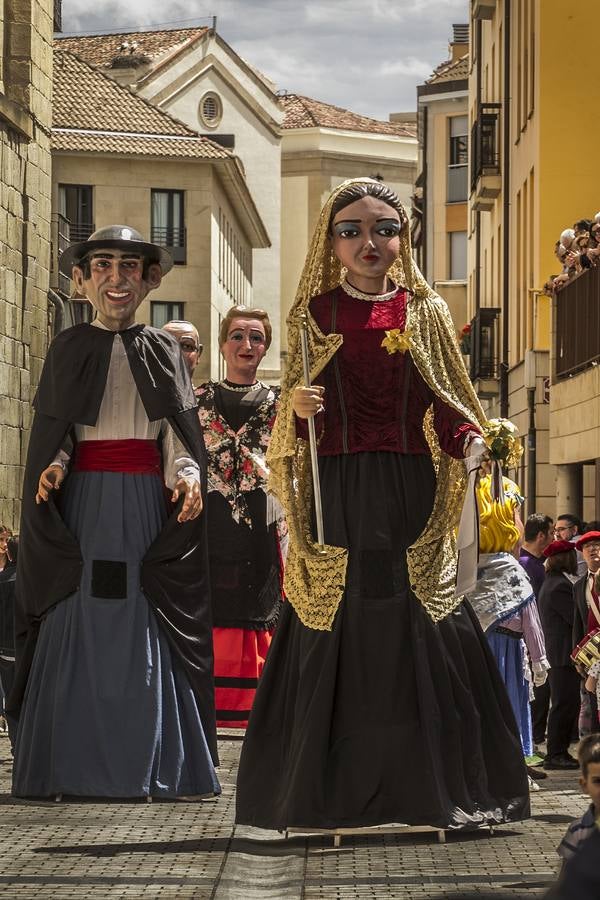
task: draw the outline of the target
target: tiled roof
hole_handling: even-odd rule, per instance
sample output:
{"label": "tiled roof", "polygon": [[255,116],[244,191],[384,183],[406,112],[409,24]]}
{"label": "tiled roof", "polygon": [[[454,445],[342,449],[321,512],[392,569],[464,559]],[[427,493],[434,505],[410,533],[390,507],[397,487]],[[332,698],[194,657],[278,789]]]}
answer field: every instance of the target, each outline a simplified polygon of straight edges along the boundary
{"label": "tiled roof", "polygon": [[204,141],[201,137],[187,139],[152,137],[133,135],[106,134],[74,131],[75,130],[61,131],[52,130],[52,149],[57,150],[80,152],[107,153],[133,155],[154,156],[162,158],[226,158],[230,155],[222,148],[210,141]]}
{"label": "tiled roof", "polygon": [[438,66],[431,77],[427,80],[426,84],[432,84],[464,79],[468,78],[469,72],[469,55],[467,54],[455,61],[447,61]]}
{"label": "tiled roof", "polygon": [[123,32],[99,35],[83,35],[60,37],[55,40],[55,49],[66,50],[76,53],[90,63],[100,66],[109,66],[114,57],[119,55],[121,45],[126,42],[131,46],[134,42],[137,46],[134,51],[136,56],[146,56],[153,61],[170,51],[175,51],[185,44],[205,34],[209,29],[205,27],[197,28],[155,31]]}
{"label": "tiled roof", "polygon": [[55,51],[53,81],[53,148],[58,149],[104,152],[140,153],[148,155],[223,158],[232,156],[226,149],[194,131],[73,54],[65,51]]}
{"label": "tiled roof", "polygon": [[320,127],[363,132],[386,134],[411,137],[416,137],[416,124],[382,121],[354,113],[346,109],[303,96],[295,94],[287,94],[280,97],[286,114],[281,128],[288,129],[296,129]]}

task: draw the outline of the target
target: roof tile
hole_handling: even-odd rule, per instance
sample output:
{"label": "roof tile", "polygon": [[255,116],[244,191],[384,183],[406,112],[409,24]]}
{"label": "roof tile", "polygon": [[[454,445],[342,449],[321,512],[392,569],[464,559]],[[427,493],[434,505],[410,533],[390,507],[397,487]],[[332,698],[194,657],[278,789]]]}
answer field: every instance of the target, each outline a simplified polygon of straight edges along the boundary
{"label": "roof tile", "polygon": [[280,97],[286,113],[282,128],[287,129],[295,129],[319,127],[411,137],[416,137],[416,125],[409,123],[382,121],[374,119],[355,113],[343,108],[297,94],[287,94]]}
{"label": "roof tile", "polygon": [[101,152],[147,153],[153,155],[222,158],[231,156],[230,152],[206,137],[202,136],[174,118],[70,52],[57,50],[54,54],[53,109],[53,146],[57,149],[95,150]]}
{"label": "roof tile", "polygon": [[87,61],[95,65],[107,67],[119,53],[121,47],[126,41],[129,45],[136,44],[135,56],[146,56],[151,60],[155,60],[170,51],[174,52],[184,44],[207,33],[209,29],[205,27],[193,28],[156,31],[125,32],[97,35],[82,35],[59,37],[55,39],[55,49],[66,50],[76,53]]}
{"label": "roof tile", "polygon": [[76,152],[111,153],[118,154],[152,156],[163,158],[224,158],[229,155],[220,147],[199,137],[195,139],[184,139],[113,134],[107,135],[97,133],[70,131],[52,131],[52,149]]}
{"label": "roof tile", "polygon": [[468,78],[469,72],[469,53],[455,61],[447,61],[439,65],[426,83],[431,84],[464,79]]}

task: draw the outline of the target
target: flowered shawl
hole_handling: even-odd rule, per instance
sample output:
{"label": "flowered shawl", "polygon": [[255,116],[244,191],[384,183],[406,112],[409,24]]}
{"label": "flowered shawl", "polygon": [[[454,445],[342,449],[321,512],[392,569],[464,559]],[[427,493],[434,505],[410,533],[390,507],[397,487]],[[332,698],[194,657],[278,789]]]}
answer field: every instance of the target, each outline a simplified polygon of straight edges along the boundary
{"label": "flowered shawl", "polygon": [[226,499],[231,508],[233,518],[238,524],[242,522],[252,527],[249,511],[244,494],[259,489],[267,492],[267,480],[269,473],[266,456],[279,405],[279,388],[264,385],[269,392],[240,430],[235,432],[217,410],[215,402],[215,382],[207,382],[195,390],[199,406],[199,416],[208,455],[208,491],[217,491]]}

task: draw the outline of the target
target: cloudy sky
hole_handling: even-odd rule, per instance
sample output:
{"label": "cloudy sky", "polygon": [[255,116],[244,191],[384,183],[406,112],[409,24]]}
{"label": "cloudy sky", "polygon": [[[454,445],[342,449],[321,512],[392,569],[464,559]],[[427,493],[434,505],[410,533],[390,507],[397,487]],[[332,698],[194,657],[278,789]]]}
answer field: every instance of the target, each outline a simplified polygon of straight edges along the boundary
{"label": "cloudy sky", "polygon": [[445,59],[453,23],[468,22],[468,0],[304,0],[129,0],[126,4],[120,0],[63,0],[63,29],[64,33],[120,30],[131,27],[188,26],[209,23],[204,17],[217,15],[217,31],[240,55],[274,81],[278,88],[324,100],[376,118],[387,119],[390,112],[415,110],[416,86],[431,74],[433,68]]}

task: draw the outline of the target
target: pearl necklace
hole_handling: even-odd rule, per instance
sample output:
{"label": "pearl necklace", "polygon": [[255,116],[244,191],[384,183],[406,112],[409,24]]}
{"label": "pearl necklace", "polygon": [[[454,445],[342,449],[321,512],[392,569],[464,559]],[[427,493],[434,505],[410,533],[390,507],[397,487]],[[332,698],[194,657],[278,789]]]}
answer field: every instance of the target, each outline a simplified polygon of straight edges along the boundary
{"label": "pearl necklace", "polygon": [[398,291],[398,287],[394,285],[393,289],[385,293],[377,294],[372,294],[361,291],[353,286],[348,282],[345,276],[340,285],[346,294],[355,299],[363,300],[373,302],[383,302],[388,300],[395,296]]}
{"label": "pearl necklace", "polygon": [[259,381],[258,381],[251,385],[239,385],[237,386],[230,383],[226,380],[222,380],[217,384],[223,388],[230,391],[243,393],[254,392],[261,389],[264,385]]}

